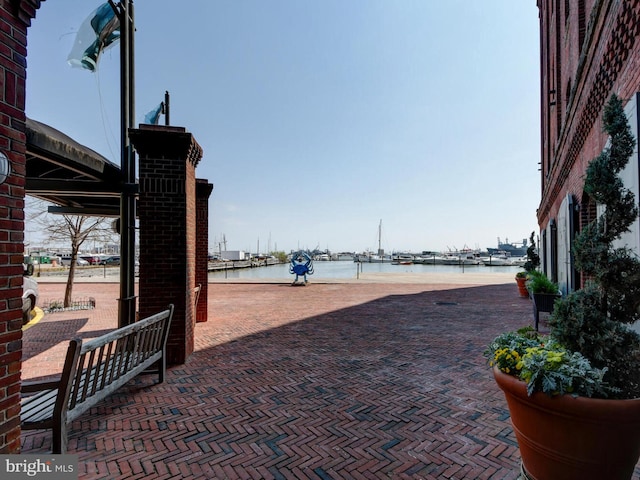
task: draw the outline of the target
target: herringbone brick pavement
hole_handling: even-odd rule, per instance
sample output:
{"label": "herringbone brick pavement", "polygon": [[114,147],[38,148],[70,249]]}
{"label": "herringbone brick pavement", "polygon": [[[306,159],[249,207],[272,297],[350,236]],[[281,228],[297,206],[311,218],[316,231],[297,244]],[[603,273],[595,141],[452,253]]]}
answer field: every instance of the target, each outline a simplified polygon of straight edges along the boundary
{"label": "herringbone brick pavement", "polygon": [[[500,332],[532,323],[531,303],[518,297],[515,282],[508,285],[470,286],[403,284],[312,284],[302,289],[280,284],[211,284],[209,290],[209,321],[196,325],[196,351],[185,365],[172,367],[164,384],[154,386],[152,377],[138,378],[73,423],[68,451],[79,455],[80,478],[87,479],[384,479],[518,479],[520,459],[504,398],[495,383],[481,353],[488,342]],[[25,332],[23,377],[29,378],[58,372],[68,337],[77,334],[89,338],[116,326],[118,285],[77,284],[76,295],[87,291],[97,298],[97,310],[50,314]],[[51,445],[49,432],[24,432],[23,453],[47,452]],[[63,286],[42,284],[43,297]]]}

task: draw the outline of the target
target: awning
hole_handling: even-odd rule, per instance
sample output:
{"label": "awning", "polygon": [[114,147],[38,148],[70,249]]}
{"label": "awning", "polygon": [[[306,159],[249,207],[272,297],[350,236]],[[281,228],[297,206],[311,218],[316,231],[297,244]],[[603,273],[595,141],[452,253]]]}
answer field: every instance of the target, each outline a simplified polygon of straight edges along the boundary
{"label": "awning", "polygon": [[121,171],[120,167],[86,146],[80,144],[55,128],[37,121],[27,118],[26,123],[26,194],[48,201],[59,206],[51,210],[61,213],[100,216],[119,216],[120,196],[123,186]]}

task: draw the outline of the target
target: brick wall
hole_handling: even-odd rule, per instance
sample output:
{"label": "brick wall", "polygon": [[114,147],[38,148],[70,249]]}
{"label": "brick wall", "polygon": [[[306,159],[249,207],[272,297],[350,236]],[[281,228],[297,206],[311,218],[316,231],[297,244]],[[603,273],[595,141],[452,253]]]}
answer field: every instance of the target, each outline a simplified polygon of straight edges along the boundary
{"label": "brick wall", "polygon": [[10,160],[12,174],[0,188],[0,453],[16,453],[20,451],[19,397],[22,347],[21,321],[24,226],[25,166],[25,94],[27,29],[41,1],[18,1],[0,0],[0,149]]}
{"label": "brick wall", "polygon": [[0,453],[18,452],[20,448],[19,403],[20,375],[22,348],[21,342],[22,336],[21,328],[22,262],[24,233],[25,137],[24,115],[26,66],[26,30],[40,2],[14,2],[2,1],[0,12],[0,59],[1,63],[0,80],[0,149],[10,160],[12,172],[6,183],[0,186],[0,380]]}
{"label": "brick wall", "polygon": [[140,230],[140,257],[139,310],[142,317],[150,315],[165,308],[171,302],[175,308],[167,349],[167,359],[170,364],[182,364],[194,350],[195,305],[193,301],[196,266],[196,190],[195,169],[202,156],[202,150],[191,134],[181,127],[145,126],[130,131],[130,138],[139,155],[139,173],[140,191],[138,207]]}
{"label": "brick wall", "polygon": [[557,218],[561,204],[568,194],[583,198],[583,177],[588,163],[601,152],[607,140],[603,133],[601,119],[603,108],[611,94],[615,93],[625,101],[640,89],[640,0],[619,1],[595,0],[580,0],[569,2],[539,2],[541,29],[541,172],[542,192],[538,215],[540,229],[546,228],[551,220]]}
{"label": "brick wall", "polygon": [[201,289],[198,303],[196,307],[196,322],[206,322],[208,317],[208,238],[208,223],[209,211],[208,204],[209,198],[214,186],[203,179],[196,179],[196,261],[195,284],[201,285]]}

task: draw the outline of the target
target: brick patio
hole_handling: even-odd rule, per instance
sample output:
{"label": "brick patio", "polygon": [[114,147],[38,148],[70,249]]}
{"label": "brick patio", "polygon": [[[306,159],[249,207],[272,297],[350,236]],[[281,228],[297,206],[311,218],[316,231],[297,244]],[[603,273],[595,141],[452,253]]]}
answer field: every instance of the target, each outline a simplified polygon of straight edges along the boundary
{"label": "brick patio", "polygon": [[[463,286],[459,285],[326,283],[296,289],[284,284],[209,284],[209,322],[196,324],[196,351],[185,365],[170,368],[166,383],[154,386],[152,377],[141,377],[73,423],[68,451],[79,455],[80,479],[136,478],[235,479],[350,479],[394,478],[431,479],[518,479],[520,459],[505,403],[481,354],[487,343],[500,332],[533,323],[530,301],[519,298],[515,281],[505,285]],[[94,296],[98,305],[95,310],[49,314],[25,332],[23,377],[29,379],[60,371],[66,341],[75,334],[87,339],[116,327],[118,284],[83,283],[75,285],[74,296]],[[25,432],[22,437],[23,453],[42,453],[50,450],[50,432]],[[64,285],[41,283],[41,298],[53,298],[62,293]]]}

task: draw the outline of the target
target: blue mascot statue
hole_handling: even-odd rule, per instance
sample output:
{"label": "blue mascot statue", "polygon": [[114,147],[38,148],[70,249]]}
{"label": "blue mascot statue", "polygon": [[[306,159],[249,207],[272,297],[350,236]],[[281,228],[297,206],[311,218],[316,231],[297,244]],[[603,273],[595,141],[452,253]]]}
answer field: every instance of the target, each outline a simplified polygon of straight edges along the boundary
{"label": "blue mascot statue", "polygon": [[[289,272],[296,275],[295,279],[292,285],[306,285],[307,281],[307,275],[313,275],[313,264],[312,259],[309,254],[303,251],[300,251],[293,254],[291,258],[291,263]],[[304,281],[300,283],[299,279],[302,275]]]}

